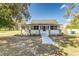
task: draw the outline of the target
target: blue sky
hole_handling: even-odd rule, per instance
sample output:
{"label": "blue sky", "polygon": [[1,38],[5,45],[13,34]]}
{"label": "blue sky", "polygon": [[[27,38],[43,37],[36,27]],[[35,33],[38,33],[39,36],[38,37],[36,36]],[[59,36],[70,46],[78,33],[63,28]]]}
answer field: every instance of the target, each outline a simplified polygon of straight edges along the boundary
{"label": "blue sky", "polygon": [[61,6],[65,3],[32,3],[29,8],[30,14],[31,15],[31,19],[36,19],[34,20],[41,19],[56,19],[59,23],[63,23],[63,25],[66,21],[63,17],[63,16],[65,13],[65,9],[61,9]]}

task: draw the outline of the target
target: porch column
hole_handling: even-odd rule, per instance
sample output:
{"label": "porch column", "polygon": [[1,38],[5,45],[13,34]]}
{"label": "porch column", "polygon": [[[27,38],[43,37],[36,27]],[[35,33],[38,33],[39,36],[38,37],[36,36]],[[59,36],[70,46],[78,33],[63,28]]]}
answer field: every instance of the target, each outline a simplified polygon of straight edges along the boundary
{"label": "porch column", "polygon": [[57,24],[57,29],[60,29],[58,25]]}
{"label": "porch column", "polygon": [[39,26],[39,36],[40,34],[40,24]]}
{"label": "porch column", "polygon": [[61,30],[59,24],[57,27],[57,31],[58,29],[60,34],[61,32]]}
{"label": "porch column", "polygon": [[51,31],[50,30],[50,24],[49,27],[49,36]]}

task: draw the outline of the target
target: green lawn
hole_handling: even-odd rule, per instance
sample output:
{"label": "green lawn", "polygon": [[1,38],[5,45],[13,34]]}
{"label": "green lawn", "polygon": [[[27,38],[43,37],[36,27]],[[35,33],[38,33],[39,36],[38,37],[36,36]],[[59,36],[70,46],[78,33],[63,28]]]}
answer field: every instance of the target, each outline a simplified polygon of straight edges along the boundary
{"label": "green lawn", "polygon": [[0,37],[12,36],[15,35],[20,34],[20,31],[0,31]]}
{"label": "green lawn", "polygon": [[79,36],[79,33],[75,34],[68,34],[71,36]]}

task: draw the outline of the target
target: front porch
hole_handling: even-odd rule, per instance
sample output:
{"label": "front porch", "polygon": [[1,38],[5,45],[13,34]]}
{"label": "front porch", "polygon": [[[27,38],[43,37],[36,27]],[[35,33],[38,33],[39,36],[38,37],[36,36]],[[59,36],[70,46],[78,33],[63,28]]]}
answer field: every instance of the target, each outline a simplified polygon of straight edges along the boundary
{"label": "front porch", "polygon": [[31,24],[30,26],[29,24],[29,35],[39,35],[44,34],[42,33],[49,35],[47,36],[52,35],[60,35],[60,30],[59,25],[55,25],[47,24],[38,24],[40,25],[35,24]]}

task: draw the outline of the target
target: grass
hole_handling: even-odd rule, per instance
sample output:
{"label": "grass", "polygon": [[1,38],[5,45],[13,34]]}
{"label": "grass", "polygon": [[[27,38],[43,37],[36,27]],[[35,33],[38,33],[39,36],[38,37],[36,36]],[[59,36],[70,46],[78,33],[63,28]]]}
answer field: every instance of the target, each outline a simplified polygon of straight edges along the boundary
{"label": "grass", "polygon": [[73,34],[69,35],[57,36],[56,37],[54,36],[51,37],[54,41],[58,43],[59,45],[63,50],[65,52],[69,55],[67,56],[78,56],[79,54],[79,34]]}
{"label": "grass", "polygon": [[75,34],[69,34],[69,36],[79,36],[79,33]]}
{"label": "grass", "polygon": [[[79,55],[79,46],[76,47],[69,45],[67,47],[63,47],[63,51],[69,54],[68,55],[70,55],[70,56],[76,56]],[[20,34],[20,31],[0,31],[0,37],[3,37],[5,40],[6,40],[6,38],[4,38],[4,37],[7,37],[7,36],[14,36],[14,35]],[[22,38],[22,37],[17,39],[17,38],[15,38],[13,39],[13,37],[9,39],[12,40],[12,42],[15,42],[15,40],[18,40],[17,42],[21,41],[21,40],[23,40],[23,39],[28,39],[24,41],[26,43],[25,41],[27,41],[29,39],[35,40],[35,39],[38,40],[40,37],[39,38],[36,36],[36,37],[33,37],[31,38],[31,37]],[[67,38],[65,38],[66,39],[66,41],[63,41],[62,45],[66,45],[64,42],[69,42],[69,41],[73,41],[74,42],[77,39],[79,41],[79,38],[69,38],[68,41],[67,41]],[[72,34],[68,36],[79,36],[79,34]],[[63,40],[62,37],[61,38],[60,37],[58,38],[58,37],[54,37],[57,38],[56,40],[59,40],[60,39],[60,40]],[[39,47],[41,50],[42,48],[48,49],[48,48],[44,48],[48,46],[43,46],[40,44],[43,47]],[[36,43],[40,41],[38,41],[36,42],[36,41],[34,41],[34,44],[37,45]],[[49,48],[50,51],[48,53],[53,50],[51,50],[50,49],[53,49],[53,47]],[[37,51],[41,53],[42,51],[40,50],[40,51]],[[10,54],[13,52],[13,49]],[[60,44],[61,42],[58,41]],[[76,45],[75,43],[74,45]],[[57,49],[55,48],[55,50]],[[14,51],[16,51],[15,49]],[[44,50],[43,52],[45,52]],[[1,45],[0,48],[1,48]],[[6,47],[4,48],[5,49]],[[23,51],[26,52],[26,51]],[[9,52],[6,52],[9,53]],[[19,40],[19,39],[21,39]],[[11,46],[11,47],[13,47]],[[15,52],[15,53],[17,53]],[[52,38],[53,39],[53,38]],[[11,43],[11,42],[10,42]],[[27,45],[26,45],[27,46]],[[17,48],[16,48],[17,49]],[[22,49],[23,50],[23,49]],[[49,55],[49,54],[48,55]]]}
{"label": "grass", "polygon": [[75,47],[77,48],[70,46],[62,49],[64,49],[64,52],[68,53],[68,55],[73,56],[79,56],[79,47]]}
{"label": "grass", "polygon": [[12,36],[15,35],[20,34],[20,31],[0,31],[0,37]]}
{"label": "grass", "polygon": [[64,52],[68,53],[69,56],[79,56],[79,42],[78,44],[79,40],[79,33],[77,34],[72,34],[68,35],[74,37],[72,38],[67,39],[73,42],[73,46],[69,45],[67,47],[63,47]]}

